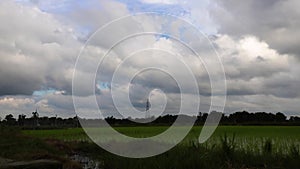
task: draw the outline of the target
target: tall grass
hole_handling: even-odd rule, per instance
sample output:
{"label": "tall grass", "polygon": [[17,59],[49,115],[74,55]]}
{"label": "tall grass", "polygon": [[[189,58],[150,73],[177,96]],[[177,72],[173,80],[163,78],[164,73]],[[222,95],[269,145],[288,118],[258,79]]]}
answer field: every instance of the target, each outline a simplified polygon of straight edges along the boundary
{"label": "tall grass", "polygon": [[[77,151],[99,160],[102,164],[102,168],[107,169],[196,169],[247,169],[300,169],[300,135],[299,131],[300,127],[294,127],[262,126],[258,127],[254,126],[221,126],[216,131],[214,135],[204,144],[199,144],[197,138],[202,127],[197,127],[193,128],[189,135],[178,145],[166,153],[153,157],[142,159],[132,159],[118,156],[111,154],[89,141],[87,137],[81,129],[74,129],[54,131],[25,131],[27,134],[41,138],[57,138],[68,142],[75,145]],[[128,128],[125,127],[117,129],[124,134],[136,137],[145,137],[154,135],[166,129],[163,127],[132,127]]]}
{"label": "tall grass", "polygon": [[290,145],[289,153],[283,154],[273,152],[273,142],[269,139],[264,139],[259,150],[259,151],[248,150],[247,147],[237,147],[238,143],[235,135],[229,135],[225,134],[218,138],[218,143],[209,145],[208,143],[200,144],[194,141],[185,142],[178,145],[169,151],[157,156],[143,159],[134,159],[117,156],[109,153],[92,143],[78,142],[77,146],[77,150],[102,162],[102,168],[107,169],[186,169],[184,168],[193,169],[249,169],[300,169],[300,164],[299,145]]}

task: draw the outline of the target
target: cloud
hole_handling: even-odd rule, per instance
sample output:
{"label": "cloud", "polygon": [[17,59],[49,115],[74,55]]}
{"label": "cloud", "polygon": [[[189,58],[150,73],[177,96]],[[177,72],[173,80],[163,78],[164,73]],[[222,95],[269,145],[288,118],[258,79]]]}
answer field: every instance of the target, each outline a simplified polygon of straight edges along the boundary
{"label": "cloud", "polygon": [[179,2],[176,0],[142,0],[142,2],[152,4],[152,3],[157,4],[157,3],[160,4],[175,4]]}
{"label": "cloud", "polygon": [[265,42],[260,40],[254,36],[245,36],[239,39],[234,39],[227,35],[222,35],[216,39],[215,43],[220,50],[225,68],[226,75],[230,78],[242,79],[248,80],[254,78],[262,77],[267,78],[273,75],[281,72],[285,72],[289,71],[290,67],[289,62],[289,56],[280,54],[275,50],[269,47],[269,45]]}
{"label": "cloud", "polygon": [[29,98],[17,98],[9,97],[5,97],[0,99],[0,105],[5,105],[9,107],[10,108],[15,108],[15,109],[20,107],[21,106],[28,107],[28,106],[30,107],[34,102],[34,100]]}
{"label": "cloud", "polygon": [[270,95],[252,95],[250,96],[229,96],[227,100],[226,105],[225,112],[229,113],[244,110],[251,112],[284,112],[286,115],[291,116],[299,116],[299,105],[296,104],[300,101],[299,98],[292,98],[294,99],[286,98],[280,98]]}
{"label": "cloud", "polygon": [[290,55],[284,54],[279,54],[276,50],[271,48],[267,43],[253,36],[245,36],[240,39],[238,38],[233,38],[227,35],[219,35],[214,42],[220,53],[224,66],[227,79],[228,95],[239,95],[243,96],[260,95],[272,95],[281,98],[300,98],[299,89],[299,80],[298,76],[299,70],[295,68],[298,63]]}
{"label": "cloud", "polygon": [[[297,112],[299,107],[296,103],[300,99],[299,61],[293,57],[300,55],[298,46],[299,26],[297,5],[299,1],[253,1],[241,2],[231,0],[227,2],[217,1],[190,2],[184,3],[180,1],[128,1],[124,0],[116,1],[96,1],[76,2],[65,0],[60,4],[56,1],[36,1],[19,2],[5,0],[0,2],[1,37],[0,42],[0,108],[3,113],[25,112],[29,115],[37,106],[43,115],[53,115],[58,114],[65,117],[74,116],[74,110],[71,93],[71,84],[75,61],[80,49],[88,37],[100,27],[115,19],[137,12],[153,11],[163,14],[172,14],[185,18],[206,34],[213,34],[210,38],[220,55],[227,76],[228,98],[225,110],[232,111],[239,110],[244,108],[250,110]],[[208,111],[211,98],[210,80],[206,68],[209,68],[211,75],[218,77],[222,72],[216,66],[215,54],[209,51],[206,37],[199,38],[195,32],[190,30],[186,23],[175,19],[163,19],[149,15],[129,18],[113,24],[94,37],[87,45],[82,55],[84,61],[76,70],[78,89],[75,98],[81,100],[80,108],[86,113],[92,112],[93,117],[97,116],[97,107],[91,106],[92,94],[96,92],[97,101],[105,116],[118,115],[110,93],[113,86],[120,94],[121,106],[127,111],[126,93],[130,95],[131,103],[138,110],[144,110],[145,100],[150,94],[153,98],[151,102],[159,108],[163,105],[163,97],[167,98],[166,112],[171,113],[178,112],[181,96],[185,96],[190,107],[195,106],[195,100],[201,98],[201,111]],[[180,40],[187,42],[190,47],[200,52],[201,59],[197,58],[191,50],[168,35],[141,35],[127,38],[112,49],[98,69],[96,67],[104,55],[120,37],[144,31],[150,31],[178,36]],[[186,66],[195,76],[200,95],[195,94]],[[149,70],[135,74],[142,69],[150,66],[157,67],[168,71]],[[119,67],[119,76],[115,82],[111,82],[113,75]],[[85,81],[93,81],[96,75],[96,84],[87,85]],[[131,111],[124,112],[129,116],[135,116]],[[182,93],[179,84],[186,87]],[[129,84],[128,78],[136,75]],[[171,78],[168,73],[177,75]],[[220,78],[216,83],[221,84]]]}
{"label": "cloud", "polygon": [[300,33],[299,29],[300,25],[299,18],[300,14],[298,9],[299,5],[299,1],[295,0],[283,0],[265,1],[251,0],[244,2],[245,1],[231,0],[226,2],[217,0],[218,1],[213,1],[214,3],[210,9],[210,16],[218,26],[218,32],[222,34],[229,34],[230,36],[239,37],[246,35],[253,35],[265,41],[274,49],[283,54],[292,54],[300,57],[299,43]]}
{"label": "cloud", "polygon": [[73,26],[76,31],[82,34],[81,38],[85,41],[87,37],[88,37],[98,29],[111,21],[130,14],[125,4],[116,1],[106,0],[92,0],[83,2],[79,1],[74,2],[74,1],[69,2],[65,5],[64,9],[68,9],[61,12],[51,12],[60,20],[68,23]]}
{"label": "cloud", "polygon": [[4,78],[0,83],[0,95],[30,95],[36,90],[40,90],[44,88],[51,88],[63,90],[70,92],[71,85],[70,81],[71,77],[70,70],[73,67],[76,56],[80,46],[75,34],[72,29],[59,22],[49,14],[45,13],[34,7],[21,5],[12,1],[5,1],[0,1],[0,19],[2,22],[0,30],[2,37],[0,41],[0,54],[1,58],[0,69],[0,76]]}

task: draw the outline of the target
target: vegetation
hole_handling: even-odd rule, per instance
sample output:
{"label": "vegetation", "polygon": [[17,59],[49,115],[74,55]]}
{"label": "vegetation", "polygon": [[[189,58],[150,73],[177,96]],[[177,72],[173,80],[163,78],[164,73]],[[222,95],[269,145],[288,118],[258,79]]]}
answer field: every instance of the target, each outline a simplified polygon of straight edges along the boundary
{"label": "vegetation", "polygon": [[14,128],[0,127],[0,138],[1,136],[0,143],[0,156],[3,157],[7,158],[11,158],[19,160],[31,158],[31,155],[36,154],[44,155],[57,154],[61,154],[61,152],[55,150],[50,148],[50,147],[40,140],[36,139],[33,139],[30,137],[20,134],[20,131],[16,128]]}
{"label": "vegetation", "polygon": [[[297,169],[300,167],[300,156],[299,152],[300,138],[300,127],[296,126],[219,126],[213,136],[205,144],[198,144],[197,139],[202,127],[196,126],[191,131],[187,137],[179,145],[167,152],[158,156],[144,159],[129,159],[111,154],[100,148],[89,140],[82,129],[78,128],[59,130],[24,130],[23,134],[44,139],[59,139],[68,142],[73,145],[74,151],[79,152],[96,159],[102,162],[103,168],[126,169],[155,169],[164,168],[162,169],[200,168],[217,169],[221,168],[228,169],[237,168],[241,169],[252,168],[271,168],[278,169],[282,168]],[[124,134],[135,137],[148,137],[162,132],[168,128],[167,126],[153,126],[151,127],[115,127],[115,129]]]}
{"label": "vegetation", "polygon": [[[72,153],[73,148],[69,145],[62,142],[58,142],[54,140],[46,139],[41,140],[37,138],[22,134],[21,130],[17,128],[10,127],[0,126],[0,157],[3,158],[16,160],[23,161],[30,160],[49,159],[58,161],[62,163],[64,169],[77,169],[81,166],[76,162],[69,160],[65,155]],[[0,167],[1,169],[1,164]]]}
{"label": "vegetation", "polygon": [[[279,140],[289,140],[300,141],[300,126],[219,126],[214,133],[211,139],[214,139],[218,138],[226,133],[229,135],[235,134],[236,139],[245,139],[249,140],[251,138],[269,138]],[[22,131],[24,134],[40,138],[54,138],[68,141],[81,140],[87,140],[88,138],[82,128],[70,128],[68,129],[60,129],[38,130],[24,130]],[[113,127],[118,131],[129,136],[136,137],[148,137],[156,135],[166,130],[169,126],[140,126],[138,127]],[[194,126],[187,137],[184,141],[189,140],[193,140],[197,139],[202,128],[201,126]]]}
{"label": "vegetation", "polygon": [[[220,123],[222,125],[280,125],[280,126],[284,125],[295,126],[300,125],[300,117],[293,116],[288,119],[284,114],[279,112],[274,114],[272,113],[261,112],[251,113],[244,111],[238,112],[228,115],[223,114]],[[18,116],[18,119],[14,118],[12,114],[6,115],[2,122],[0,119],[0,124],[11,126],[18,126],[24,129],[50,129],[61,128],[80,127],[79,119],[78,117],[68,118],[64,119],[59,117],[40,117],[37,111],[32,112],[32,116],[26,119],[26,115],[22,114]],[[178,116],[176,115],[166,115],[155,118],[153,116],[153,121],[149,123],[136,123],[133,121],[142,121],[146,119],[133,119],[129,118],[125,119],[118,119],[111,116],[105,119],[106,122],[113,126],[170,126],[175,121]],[[202,113],[200,112],[197,117],[194,117],[182,115],[184,120],[185,119],[189,121],[195,119],[195,124],[200,126],[204,124],[209,113]],[[92,125],[95,124],[100,124],[105,121],[102,119],[80,119],[80,120],[85,121]]]}
{"label": "vegetation", "polygon": [[[298,169],[300,165],[299,159],[299,155],[293,157],[291,154],[285,155],[273,153],[266,154],[257,152],[255,153],[249,152],[245,149],[237,149],[232,137],[220,138],[219,143],[215,146],[208,149],[205,145],[201,145],[192,143],[188,145],[179,145],[167,152],[161,155],[144,159],[130,159],[112,155],[103,151],[98,158],[103,160],[104,164],[104,168],[127,169],[131,168],[148,169],[157,169],[161,168],[166,169],[180,169],[184,168],[197,169],[201,168],[210,169],[218,169],[222,168],[227,169],[240,168],[238,169],[255,168],[282,169],[280,168]],[[97,151],[99,154],[99,149],[90,145],[90,152]]]}
{"label": "vegetation", "polygon": [[[239,112],[226,116],[223,115],[221,123],[213,135],[205,144],[198,144],[198,137],[208,113],[199,113],[195,126],[181,143],[169,151],[157,156],[143,159],[132,159],[116,156],[100,148],[91,141],[79,124],[77,117],[65,119],[54,117],[39,117],[36,112],[29,118],[23,115],[16,119],[11,115],[7,115],[0,125],[0,157],[8,158],[18,160],[26,160],[46,158],[55,159],[63,162],[65,168],[77,168],[80,166],[65,158],[69,155],[78,153],[92,158],[100,162],[102,168],[107,169],[180,169],[184,168],[195,169],[203,168],[208,169],[286,169],[300,169],[300,129],[298,117],[290,117],[289,119],[281,113],[272,114],[270,113],[258,113]],[[167,115],[158,118],[152,123],[145,125],[137,125],[129,119],[117,119],[110,117],[106,119],[116,130],[123,134],[137,138],[154,136],[167,130],[169,126],[178,116]],[[93,122],[99,122],[99,120],[87,120]],[[109,140],[109,135],[104,136]]]}

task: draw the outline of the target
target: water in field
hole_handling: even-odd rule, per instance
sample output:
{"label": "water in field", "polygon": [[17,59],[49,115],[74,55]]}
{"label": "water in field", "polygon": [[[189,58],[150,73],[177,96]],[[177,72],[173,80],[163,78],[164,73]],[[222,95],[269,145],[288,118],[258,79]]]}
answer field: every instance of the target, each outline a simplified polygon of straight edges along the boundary
{"label": "water in field", "polygon": [[76,161],[80,163],[83,169],[100,169],[100,162],[94,160],[86,156],[83,156],[79,154],[76,154],[72,156],[71,155],[70,159]]}

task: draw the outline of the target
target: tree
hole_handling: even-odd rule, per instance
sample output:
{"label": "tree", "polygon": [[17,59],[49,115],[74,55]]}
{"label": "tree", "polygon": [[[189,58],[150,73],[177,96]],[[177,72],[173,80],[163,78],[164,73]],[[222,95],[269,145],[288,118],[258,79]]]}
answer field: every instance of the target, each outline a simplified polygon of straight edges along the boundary
{"label": "tree", "polygon": [[285,122],[287,118],[283,113],[279,112],[278,113],[277,112],[275,116],[276,122]]}
{"label": "tree", "polygon": [[34,125],[35,127],[39,126],[39,121],[38,123],[39,116],[38,111],[37,113],[37,109],[35,112],[32,112],[33,116],[32,117],[34,121]]}
{"label": "tree", "polygon": [[24,126],[25,122],[26,115],[22,114],[20,116],[19,114],[18,122],[19,126]]}
{"label": "tree", "polygon": [[15,125],[16,124],[16,120],[13,116],[12,114],[8,114],[10,115],[6,115],[5,120],[6,124],[9,125]]}

